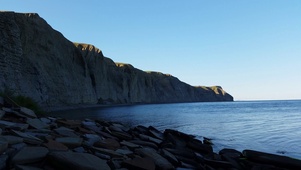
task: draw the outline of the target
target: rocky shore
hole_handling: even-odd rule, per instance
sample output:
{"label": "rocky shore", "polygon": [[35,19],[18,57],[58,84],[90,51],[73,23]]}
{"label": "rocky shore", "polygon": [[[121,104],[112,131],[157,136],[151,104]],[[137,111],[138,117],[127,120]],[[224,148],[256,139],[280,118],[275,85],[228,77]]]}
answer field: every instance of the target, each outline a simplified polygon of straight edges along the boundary
{"label": "rocky shore", "polygon": [[245,150],[242,152],[228,148],[223,149],[217,153],[213,153],[212,142],[206,138],[202,141],[195,138],[194,136],[170,129],[166,129],[163,133],[152,126],[148,127],[140,126],[128,127],[120,123],[101,120],[68,120],[60,118],[38,116],[30,109],[23,107],[14,107],[6,102],[1,96],[0,98],[0,170],[10,169],[23,170],[34,170],[45,169],[49,170],[60,169],[70,169],[77,170],[88,169],[94,170],[124,169],[152,170],[159,169],[203,169],[207,170],[222,169],[273,169],[277,170],[292,169],[301,169],[301,161],[293,158],[265,153],[251,150]]}

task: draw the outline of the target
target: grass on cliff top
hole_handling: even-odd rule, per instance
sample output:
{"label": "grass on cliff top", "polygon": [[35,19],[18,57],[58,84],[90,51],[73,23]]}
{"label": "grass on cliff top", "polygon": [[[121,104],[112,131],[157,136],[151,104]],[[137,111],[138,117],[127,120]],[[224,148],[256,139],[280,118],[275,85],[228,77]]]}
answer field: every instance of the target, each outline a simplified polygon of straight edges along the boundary
{"label": "grass on cliff top", "polygon": [[14,92],[11,90],[7,90],[7,89],[2,92],[0,92],[0,96],[1,96],[7,101],[11,104],[17,106],[25,107],[30,109],[34,111],[37,114],[43,114],[44,112],[37,103],[32,98],[20,95],[14,95]]}

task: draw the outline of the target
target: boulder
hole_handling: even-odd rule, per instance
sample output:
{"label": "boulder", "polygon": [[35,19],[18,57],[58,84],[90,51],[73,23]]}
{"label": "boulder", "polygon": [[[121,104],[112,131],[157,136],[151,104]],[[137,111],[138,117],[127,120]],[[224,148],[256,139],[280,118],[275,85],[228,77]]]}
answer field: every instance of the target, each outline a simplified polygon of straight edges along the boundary
{"label": "boulder", "polygon": [[47,161],[50,166],[56,169],[64,169],[81,170],[85,169],[86,170],[110,170],[110,168],[106,162],[106,161],[95,156],[91,154],[85,153],[64,152],[63,152],[51,152],[47,157]]}

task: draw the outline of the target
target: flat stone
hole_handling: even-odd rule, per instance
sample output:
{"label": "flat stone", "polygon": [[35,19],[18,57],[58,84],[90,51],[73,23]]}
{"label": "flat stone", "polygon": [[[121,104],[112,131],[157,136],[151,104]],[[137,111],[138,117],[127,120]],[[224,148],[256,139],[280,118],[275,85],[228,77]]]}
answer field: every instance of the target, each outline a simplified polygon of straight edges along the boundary
{"label": "flat stone", "polygon": [[33,110],[23,107],[20,107],[20,113],[28,117],[33,118],[37,118],[37,117]]}
{"label": "flat stone", "polygon": [[78,148],[74,148],[73,151],[75,152],[82,153],[86,153],[87,151],[82,147],[76,147]]}
{"label": "flat stone", "polygon": [[175,155],[176,157],[177,155],[181,156],[191,159],[195,159],[196,155],[193,151],[190,150],[185,148],[181,149],[165,148],[167,151]]}
{"label": "flat stone", "polygon": [[44,159],[48,153],[49,152],[47,148],[43,147],[25,147],[17,153],[12,159],[12,162],[15,164],[24,164],[38,162]]}
{"label": "flat stone", "polygon": [[154,159],[152,159],[148,157],[142,158],[136,157],[138,158],[135,158],[131,160],[127,160],[123,162],[124,166],[128,168],[128,169],[132,169],[147,170],[155,170],[156,168],[156,166],[153,160]]}
{"label": "flat stone", "polygon": [[148,129],[149,129],[149,133],[154,137],[158,139],[163,140],[164,138],[164,134],[162,132],[151,126],[149,126]]}
{"label": "flat stone", "polygon": [[111,134],[116,137],[123,140],[131,140],[132,138],[133,137],[129,134],[125,132],[122,132],[112,131]]}
{"label": "flat stone", "polygon": [[132,149],[135,149],[140,148],[143,146],[135,144],[131,142],[125,141],[123,141],[119,143],[122,144],[120,145],[126,146]]}
{"label": "flat stone", "polygon": [[36,137],[26,133],[14,130],[13,131],[14,133],[19,136],[23,138],[24,142],[30,143],[33,144],[39,144],[43,142],[42,140]]}
{"label": "flat stone", "polygon": [[37,129],[48,129],[49,127],[49,125],[48,125],[39,119],[37,118],[31,119],[33,118],[28,118],[27,121],[28,124],[33,127]]}
{"label": "flat stone", "polygon": [[4,99],[1,95],[0,98],[0,106],[4,106]]}
{"label": "flat stone", "polygon": [[8,121],[0,120],[0,128],[8,128],[16,130],[24,130],[28,128],[29,126],[28,124],[18,123]]}
{"label": "flat stone", "polygon": [[95,134],[84,134],[83,137],[85,140],[85,144],[89,146],[92,146],[97,142],[101,141],[102,139],[99,135]]}
{"label": "flat stone", "polygon": [[140,140],[131,140],[133,141],[128,141],[130,142],[138,145],[152,148],[157,150],[158,148],[159,147],[155,144],[151,142],[144,141]]}
{"label": "flat stone", "polygon": [[69,137],[80,137],[74,133],[74,130],[64,127],[61,127],[53,130],[58,134],[62,136]]}
{"label": "flat stone", "polygon": [[213,149],[211,145],[205,144],[204,144],[200,141],[196,139],[192,139],[194,140],[189,141],[187,144],[188,147],[196,151],[196,152],[205,153],[203,154],[208,154],[213,153]]}
{"label": "flat stone", "polygon": [[231,149],[225,148],[219,151],[219,153],[220,155],[225,156],[225,155],[229,157],[237,159],[241,157],[242,155],[242,153],[234,149]]}
{"label": "flat stone", "polygon": [[131,155],[134,153],[132,151],[125,149],[118,149],[114,152],[116,152],[123,155]]}
{"label": "flat stone", "polygon": [[12,148],[18,151],[19,151],[25,147],[28,146],[24,143],[16,143],[18,144],[14,144],[9,147]]}
{"label": "flat stone", "polygon": [[5,115],[5,111],[1,110],[0,111],[0,119]]}
{"label": "flat stone", "polygon": [[0,138],[0,154],[4,152],[8,147],[8,142],[5,138],[1,137]]}
{"label": "flat stone", "polygon": [[125,155],[116,152],[112,150],[101,148],[93,147],[93,151],[94,150],[103,154],[108,155],[113,158],[123,158],[124,156]]}
{"label": "flat stone", "polygon": [[115,150],[119,148],[120,148],[120,146],[119,142],[113,139],[107,138],[108,139],[101,140],[95,143],[94,144],[95,147],[100,147],[108,149]]}
{"label": "flat stone", "polygon": [[7,163],[8,158],[9,160],[9,156],[5,154],[1,154],[0,157],[0,169],[3,170],[7,169],[6,165]]}
{"label": "flat stone", "polygon": [[29,166],[21,165],[17,165],[16,168],[16,170],[44,170],[42,169],[37,167]]}
{"label": "flat stone", "polygon": [[106,160],[101,159],[91,154],[85,153],[64,152],[53,152],[48,155],[47,160],[47,161],[53,168],[58,169],[68,169],[79,170],[83,169],[92,170],[110,170],[110,168],[106,162]]}
{"label": "flat stone", "polygon": [[83,141],[83,139],[78,137],[62,137],[60,138],[56,138],[55,141],[59,142],[69,147],[73,148],[81,146],[81,145]]}
{"label": "flat stone", "polygon": [[162,143],[162,140],[155,138],[153,138],[153,137],[142,134],[139,135],[140,139],[142,139],[143,140],[152,142],[158,145]]}
{"label": "flat stone", "polygon": [[252,150],[244,150],[243,152],[243,156],[252,161],[258,162],[266,164],[269,164],[285,168],[292,169],[301,169],[301,160],[295,159],[289,157],[278,155],[261,152]]}
{"label": "flat stone", "polygon": [[59,142],[53,140],[49,140],[47,141],[49,142],[42,144],[46,147],[51,151],[67,151],[68,149],[69,148],[65,145]]}
{"label": "flat stone", "polygon": [[81,121],[77,120],[57,120],[57,124],[58,123],[62,125],[67,127],[72,128],[80,127],[81,125]]}
{"label": "flat stone", "polygon": [[170,169],[174,169],[173,165],[167,160],[156,152],[157,151],[151,148],[142,148],[140,149],[135,150],[136,153],[144,157],[149,157],[153,160],[155,164],[159,169],[163,169],[167,170]]}
{"label": "flat stone", "polygon": [[166,150],[164,149],[162,149],[161,153],[163,157],[164,157],[170,162],[174,165],[178,165],[179,163],[179,162],[175,156],[176,155],[174,155]]}
{"label": "flat stone", "polygon": [[8,142],[9,146],[10,145],[21,143],[23,142],[23,138],[15,136],[9,135],[3,135],[5,136],[0,136],[0,140],[1,138],[5,138]]}
{"label": "flat stone", "polygon": [[52,121],[50,119],[43,117],[39,119],[46,124],[50,124]]}

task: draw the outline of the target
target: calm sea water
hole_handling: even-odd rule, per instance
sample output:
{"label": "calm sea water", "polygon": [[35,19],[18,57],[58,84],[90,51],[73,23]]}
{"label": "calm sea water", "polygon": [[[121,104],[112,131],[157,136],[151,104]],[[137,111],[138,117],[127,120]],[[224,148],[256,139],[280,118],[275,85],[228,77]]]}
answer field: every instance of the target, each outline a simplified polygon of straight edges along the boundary
{"label": "calm sea water", "polygon": [[110,121],[117,121],[131,126],[142,125],[147,126],[151,125],[161,130],[168,128],[175,129],[186,133],[195,135],[199,138],[206,137],[213,139],[214,146],[214,150],[218,151],[224,148],[233,148],[241,151],[245,149],[252,149],[301,159],[301,100],[289,100],[285,101],[241,101],[237,102],[197,103],[161,104],[140,105],[111,107],[93,108],[64,111],[52,113],[60,117],[76,119],[82,119],[87,118],[96,119],[102,119]]}

